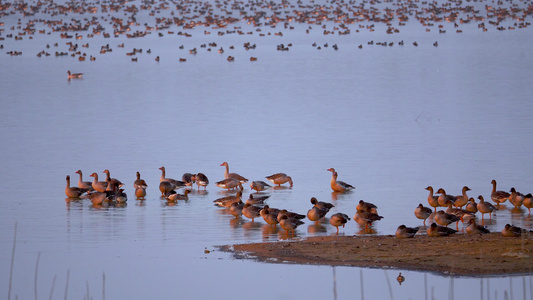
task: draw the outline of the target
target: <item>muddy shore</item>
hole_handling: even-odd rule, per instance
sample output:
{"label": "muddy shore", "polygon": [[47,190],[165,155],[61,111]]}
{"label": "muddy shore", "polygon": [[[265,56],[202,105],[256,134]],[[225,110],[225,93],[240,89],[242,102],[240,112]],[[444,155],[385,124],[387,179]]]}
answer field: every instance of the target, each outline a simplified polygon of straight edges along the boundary
{"label": "muddy shore", "polygon": [[474,235],[458,234],[446,237],[430,237],[423,235],[410,239],[399,239],[392,235],[341,236],[314,237],[277,242],[242,244],[221,247],[221,250],[233,252],[236,258],[252,258],[263,262],[365,267],[390,268],[426,271],[434,273],[468,276],[486,275],[533,274],[533,243],[532,236],[511,238],[502,236],[499,232],[483,235]]}

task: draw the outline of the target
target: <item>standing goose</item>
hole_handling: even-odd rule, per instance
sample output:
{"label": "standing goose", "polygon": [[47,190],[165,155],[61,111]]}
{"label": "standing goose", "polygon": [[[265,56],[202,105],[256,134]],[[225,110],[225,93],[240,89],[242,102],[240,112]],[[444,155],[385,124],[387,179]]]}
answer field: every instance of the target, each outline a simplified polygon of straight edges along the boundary
{"label": "standing goose", "polygon": [[348,215],[341,213],[336,213],[332,215],[331,214],[330,221],[329,219],[331,225],[335,226],[337,230],[337,235],[339,232],[339,228],[337,227],[342,226],[344,229],[345,224],[351,219],[348,216]]}
{"label": "standing goose", "polygon": [[293,182],[291,177],[284,173],[278,173],[265,177],[266,178],[271,182],[279,186],[289,181],[290,187],[293,187]]}
{"label": "standing goose", "polygon": [[209,183],[208,177],[204,174],[202,173],[197,173],[195,177],[195,180],[198,187],[198,191],[200,188],[200,186],[203,186],[205,191],[206,189],[206,188]]}
{"label": "standing goose", "polygon": [[242,191],[238,191],[236,195],[232,195],[216,199],[212,202],[219,206],[228,208],[230,207],[232,203],[240,201],[242,201]]}
{"label": "standing goose", "polygon": [[270,195],[262,196],[258,196],[254,197],[253,194],[250,194],[248,199],[244,202],[253,205],[263,205],[266,200],[270,197]]}
{"label": "standing goose", "polygon": [[329,210],[322,209],[316,206],[314,206],[308,211],[307,216],[309,219],[310,220],[316,222],[314,223],[318,223],[318,221],[325,217]]}
{"label": "standing goose", "polygon": [[326,202],[319,201],[314,197],[313,196],[310,200],[311,203],[316,207],[320,209],[322,209],[328,211],[332,208],[334,207],[334,205],[330,203]]}
{"label": "standing goose", "polygon": [[143,200],[145,198],[146,194],[146,188],[144,186],[140,185],[138,186],[137,186],[135,190],[135,194],[138,200]]}
{"label": "standing goose", "polygon": [[236,218],[237,218],[242,215],[242,210],[244,206],[244,203],[239,198],[239,201],[231,203],[231,204],[229,208],[230,213]]}
{"label": "standing goose", "polygon": [[477,205],[474,198],[471,197],[469,200],[469,202],[466,206],[466,210],[474,214],[478,212]]}
{"label": "standing goose", "polygon": [[466,186],[465,185],[462,189],[462,194],[458,196],[455,197],[456,199],[455,203],[453,205],[456,207],[461,208],[467,204],[469,200],[469,198],[466,193],[467,191],[472,190]]}
{"label": "standing goose", "polygon": [[484,214],[487,213],[489,213],[490,219],[492,215],[491,215],[494,210],[498,210],[495,206],[488,202],[485,202],[483,196],[479,194],[478,198],[480,201],[477,205],[477,207],[478,211],[482,213],[482,219],[484,218]]}
{"label": "standing goose", "polygon": [[514,187],[512,187],[510,191],[511,193],[511,194],[508,199],[509,199],[509,202],[516,208],[514,209],[518,209],[522,206],[524,198],[524,195],[516,191]]}
{"label": "standing goose", "polygon": [[260,216],[260,211],[263,209],[260,207],[245,203],[242,210],[242,214],[248,218],[252,219],[252,222],[254,222],[254,219]]}
{"label": "standing goose", "polygon": [[228,178],[221,181],[215,183],[215,185],[221,188],[230,190],[239,187],[242,191],[243,189],[241,182],[233,178]]}
{"label": "standing goose", "polygon": [[197,175],[190,173],[184,173],[182,177],[182,181],[184,182],[185,186],[193,188],[192,187],[192,186],[195,182],[195,176]]}
{"label": "standing goose", "polygon": [[443,226],[447,226],[452,223],[460,221],[460,219],[458,216],[451,214],[449,214],[444,211],[438,211],[435,215],[434,219],[436,223]]}
{"label": "standing goose", "polygon": [[175,187],[174,189],[180,188],[185,186],[185,183],[182,181],[176,180],[171,178],[167,178],[166,175],[166,171],[165,167],[161,167],[159,168],[162,172],[162,174],[160,178],[160,182],[164,182],[164,181],[172,183]]}
{"label": "standing goose", "polygon": [[528,194],[524,196],[523,201],[523,205],[528,209],[530,215],[531,213],[530,209],[533,208],[533,202],[532,195],[533,194],[529,193]]}
{"label": "standing goose", "polygon": [[283,215],[280,219],[280,221],[279,223],[282,228],[286,230],[288,236],[289,231],[292,231],[293,235],[296,228],[301,225],[305,223],[304,222],[297,219],[291,218],[290,219],[287,215]]}
{"label": "standing goose", "polygon": [[254,181],[250,183],[250,188],[256,191],[257,192],[263,191],[271,187],[270,185],[263,181]]}
{"label": "standing goose", "polygon": [[345,192],[355,188],[355,187],[342,181],[337,181],[338,174],[333,167],[326,170],[332,172],[331,185],[331,189],[335,192]]}
{"label": "standing goose", "polygon": [[111,184],[118,188],[122,187],[124,184],[119,180],[115,178],[111,178],[110,173],[111,172],[107,169],[102,172],[106,174],[106,182],[111,182]]}
{"label": "standing goose", "polygon": [[505,202],[509,198],[510,194],[504,191],[497,191],[497,184],[496,180],[492,180],[491,183],[493,187],[492,188],[491,197],[492,201],[493,201],[498,205]]}
{"label": "standing goose", "polygon": [[72,198],[78,198],[88,190],[86,189],[85,189],[77,187],[71,187],[70,184],[70,177],[68,174],[66,177],[66,184],[65,193],[67,197]]}
{"label": "standing goose", "polygon": [[274,226],[279,223],[278,219],[278,215],[280,210],[275,208],[271,208],[267,205],[266,204],[260,212],[261,217],[262,216],[266,223],[267,223]]}
{"label": "standing goose", "polygon": [[475,214],[465,209],[456,208],[452,207],[452,203],[448,203],[448,208],[444,211],[448,214],[451,214],[456,216],[459,217],[462,222],[466,221],[464,219],[465,216],[469,217],[473,217],[474,215]]}
{"label": "standing goose", "polygon": [[225,179],[232,178],[237,180],[241,182],[242,183],[244,183],[248,181],[246,178],[236,173],[230,173],[229,170],[229,166],[227,162],[223,162],[220,166],[225,166],[225,170],[224,177]]}
{"label": "standing goose", "polygon": [[425,222],[428,217],[433,213],[432,209],[424,206],[420,203],[417,207],[414,212],[415,216],[419,219],[423,219],[424,226],[426,225]]}
{"label": "standing goose", "polygon": [[170,182],[168,181],[162,181],[161,183],[160,181],[159,188],[161,192],[162,196],[162,197],[166,197],[169,194],[173,192],[176,188],[176,186]]}
{"label": "standing goose", "polygon": [[357,206],[356,205],[356,210],[359,210],[373,212],[375,213],[376,212],[378,207],[372,203],[363,201],[364,200],[360,200]]}
{"label": "standing goose", "polygon": [[378,215],[377,213],[370,212],[359,210],[357,210],[353,218],[360,226],[364,226],[366,230],[367,229],[371,226],[373,222],[381,220],[383,217]]}
{"label": "standing goose", "polygon": [[92,183],[89,181],[83,181],[82,175],[82,171],[81,170],[77,170],[75,173],[79,174],[78,187],[90,191],[94,190],[92,187]]}
{"label": "standing goose", "polygon": [[436,210],[439,205],[439,204],[438,200],[439,196],[433,196],[434,190],[432,186],[428,186],[427,188],[424,188],[429,191],[428,200],[429,205],[434,208],[434,212],[436,213]]}
{"label": "standing goose", "polygon": [[98,174],[95,172],[93,173],[89,176],[94,178],[94,179],[92,183],[92,186],[95,191],[101,192],[105,192],[108,184],[108,182],[100,181],[98,181]]}
{"label": "standing goose", "polygon": [[395,233],[395,236],[398,238],[413,238],[416,234],[418,232],[418,228],[416,228],[408,227],[404,225],[400,225],[397,229]]}
{"label": "standing goose", "polygon": [[147,188],[147,184],[146,184],[145,180],[141,179],[140,171],[139,173],[137,170],[136,175],[136,179],[133,184],[134,188],[137,189],[139,187],[143,187],[145,189]]}
{"label": "standing goose", "polygon": [[448,202],[452,202],[453,205],[457,199],[455,196],[447,195],[444,189],[440,187],[436,193],[439,194],[438,199],[439,206],[443,207],[447,207],[448,206]]}
{"label": "standing goose", "polygon": [[287,215],[289,219],[290,218],[299,219],[297,220],[305,219],[306,215],[300,214],[293,212],[285,210],[287,209],[283,209],[279,211],[277,219],[278,219],[278,223],[280,220],[282,215]]}

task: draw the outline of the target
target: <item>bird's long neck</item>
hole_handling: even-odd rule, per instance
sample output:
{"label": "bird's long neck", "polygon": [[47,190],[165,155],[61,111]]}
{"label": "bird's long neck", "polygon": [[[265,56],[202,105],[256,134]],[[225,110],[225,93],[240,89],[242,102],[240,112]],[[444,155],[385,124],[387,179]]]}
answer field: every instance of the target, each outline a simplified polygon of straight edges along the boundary
{"label": "bird's long neck", "polygon": [[226,163],[225,167],[225,171],[224,175],[225,179],[228,179],[229,177],[229,167]]}
{"label": "bird's long neck", "polygon": [[162,169],[162,174],[160,180],[160,182],[165,181],[165,169]]}

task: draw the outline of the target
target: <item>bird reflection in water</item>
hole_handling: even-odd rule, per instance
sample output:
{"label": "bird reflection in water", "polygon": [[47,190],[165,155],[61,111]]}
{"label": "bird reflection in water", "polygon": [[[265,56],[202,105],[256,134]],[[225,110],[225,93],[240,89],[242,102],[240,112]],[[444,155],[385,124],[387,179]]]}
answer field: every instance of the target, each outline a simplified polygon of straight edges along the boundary
{"label": "bird reflection in water", "polygon": [[324,233],[327,232],[327,228],[323,225],[319,223],[315,223],[308,225],[307,230],[307,232],[310,234]]}

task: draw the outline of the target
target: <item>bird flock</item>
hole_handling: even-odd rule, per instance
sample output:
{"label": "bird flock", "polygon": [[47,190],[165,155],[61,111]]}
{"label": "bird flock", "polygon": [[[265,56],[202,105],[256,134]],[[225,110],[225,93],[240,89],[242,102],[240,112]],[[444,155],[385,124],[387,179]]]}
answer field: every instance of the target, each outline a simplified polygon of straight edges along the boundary
{"label": "bird flock", "polygon": [[[502,204],[508,200],[515,210],[520,209],[522,205],[529,209],[533,207],[532,193],[525,195],[511,188],[509,192],[496,190],[496,181],[492,180],[491,198],[495,205],[485,201],[482,195],[478,195],[479,203],[466,194],[471,189],[464,185],[461,195],[453,196],[440,187],[435,194],[433,187],[428,186],[428,204],[432,207],[425,207],[421,202],[414,210],[415,217],[423,221],[423,226],[411,227],[401,224],[394,233],[397,238],[412,238],[418,234],[426,234],[431,237],[446,236],[459,232],[459,223],[466,224],[465,230],[466,234],[483,234],[491,232],[481,224],[477,224],[476,213],[481,213],[481,223],[487,213],[491,219],[493,212],[501,208]],[[261,218],[268,224],[274,227],[278,225],[289,234],[295,235],[295,231],[305,218],[317,224],[323,221],[334,205],[331,203],[320,201],[315,197],[310,198],[311,207],[306,214],[289,211],[287,209],[270,207],[266,202],[272,196],[261,192],[274,187],[264,181],[258,180],[249,182],[250,192],[248,199],[243,201],[244,185],[250,181],[237,173],[231,173],[227,161],[219,165],[225,167],[224,179],[216,182],[215,186],[229,191],[230,195],[213,200],[213,204],[226,210],[237,219],[243,217],[253,220]],[[93,181],[84,181],[81,169],[75,172],[79,177],[77,187],[71,185],[70,176],[67,175],[65,193],[69,199],[87,198],[95,206],[106,206],[124,204],[128,198],[123,188],[124,184],[120,180],[111,177],[110,171],[105,169],[105,181],[99,181],[98,173],[92,173]],[[159,188],[161,199],[171,204],[181,200],[185,201],[189,200],[188,195],[196,185],[198,191],[207,189],[210,181],[204,173],[184,173],[180,181],[166,176],[166,167],[160,167],[161,173]],[[355,207],[355,213],[352,219],[342,211],[329,216],[329,223],[336,228],[336,233],[339,234],[339,227],[344,226],[353,219],[365,233],[374,233],[371,225],[384,217],[378,214],[376,204],[360,200]],[[338,174],[333,167],[326,170],[332,173],[330,186],[334,193],[344,193],[353,190],[354,186],[338,179]],[[138,171],[133,184],[136,200],[145,200],[148,186]],[[293,179],[283,172],[264,177],[275,186],[286,184],[293,188]],[[507,223],[502,230],[502,235],[509,237],[519,236],[529,231]],[[434,221],[426,227],[427,218]],[[456,223],[455,229],[447,226]],[[183,193],[176,192],[183,188]]]}

